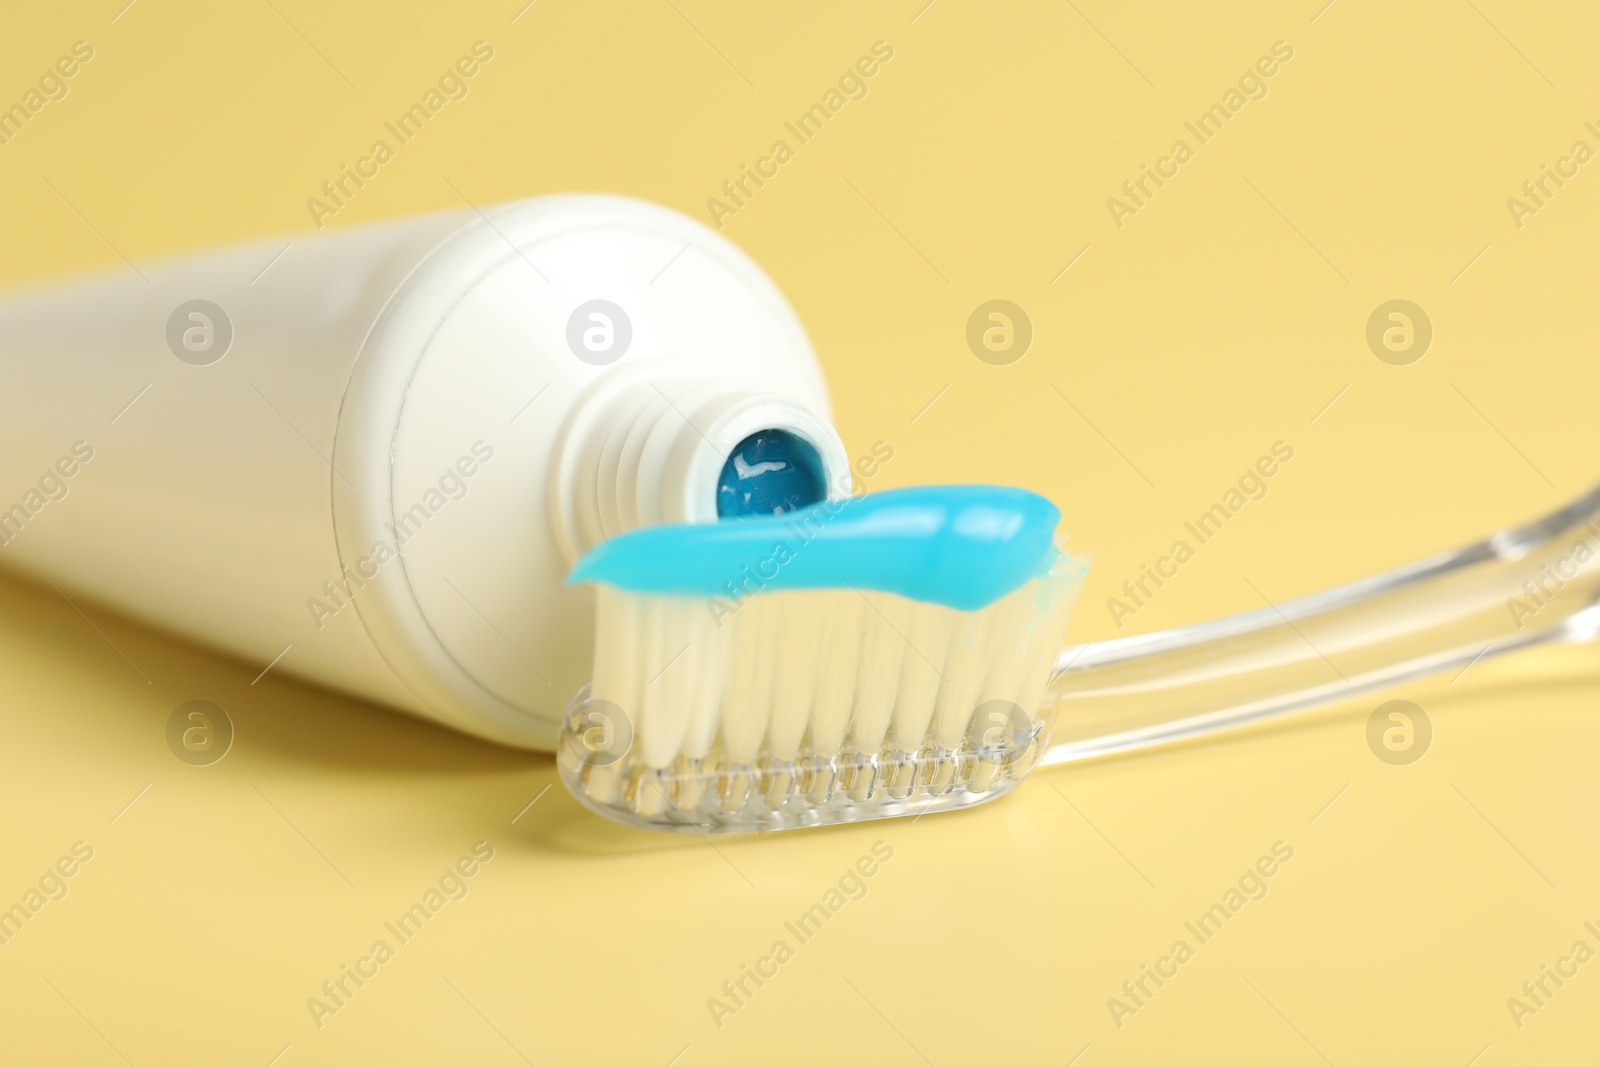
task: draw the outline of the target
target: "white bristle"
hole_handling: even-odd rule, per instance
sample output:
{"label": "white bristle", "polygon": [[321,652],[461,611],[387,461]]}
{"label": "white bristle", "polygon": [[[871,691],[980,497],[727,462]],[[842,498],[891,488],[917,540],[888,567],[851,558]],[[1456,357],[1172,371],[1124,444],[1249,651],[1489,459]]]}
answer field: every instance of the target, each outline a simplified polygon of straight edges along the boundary
{"label": "white bristle", "polygon": [[[818,604],[818,596],[801,591],[794,594],[777,627],[777,664],[768,735],[768,750],[775,759],[792,759],[798,751],[809,723],[814,702],[822,642],[826,628],[818,609],[826,610],[826,603]],[[824,593],[822,601],[830,599]]]}
{"label": "white bristle", "polygon": [[981,706],[996,701],[1015,702],[1020,694],[1027,651],[1025,644],[1029,627],[1033,620],[1032,604],[1026,587],[1010,594],[993,606],[995,613],[986,650],[985,675],[978,692],[977,705]]}
{"label": "white bristle", "polygon": [[982,612],[964,615],[952,638],[947,655],[946,680],[937,697],[933,735],[934,745],[944,749],[953,749],[959,746],[965,733],[968,721],[977,704],[977,695],[986,675],[989,633],[992,629],[996,612],[992,606]]}
{"label": "white bristle", "polygon": [[793,594],[811,598],[805,616],[818,629],[820,656],[815,666],[817,677],[810,726],[811,745],[819,752],[834,753],[841,749],[848,731],[854,702],[861,649],[860,636],[863,614],[868,610],[864,597],[836,595],[832,592],[807,592]]}
{"label": "white bristle", "polygon": [[[1016,701],[1023,709],[1033,709],[1039,706],[1051,677],[1057,655],[1060,651],[1060,641],[1076,605],[1079,587],[1074,585],[1068,588],[1048,587],[1035,593],[1035,608],[1027,640],[1021,687]],[[1048,597],[1048,603],[1038,604],[1039,597]]]}
{"label": "white bristle", "polygon": [[857,751],[874,752],[880,747],[892,714],[903,661],[907,654],[905,632],[909,629],[912,613],[930,608],[890,594],[869,592],[856,594],[866,598],[869,609],[865,615],[849,741]]}
{"label": "white bristle", "polygon": [[714,620],[693,601],[686,601],[688,623],[685,634],[686,641],[683,659],[672,670],[684,669],[685,699],[691,701],[682,754],[691,759],[702,759],[710,750],[716,735],[725,676],[726,651],[722,642],[718,640]]}
{"label": "white bristle", "polygon": [[[1040,704],[1082,576],[1083,562],[1062,556],[1055,570],[977,611],[962,611],[872,590],[780,590],[731,601],[625,592],[603,584],[598,595],[598,645],[590,700],[621,710],[635,739],[630,761],[652,772],[688,768],[699,784],[680,786],[680,801],[700,801],[710,776],[787,768],[796,760],[846,760],[884,753],[890,758],[890,789],[910,789],[905,770],[927,750],[949,753],[977,743],[995,723],[973,723],[974,712],[985,705],[999,724],[1031,721]],[[596,788],[615,791],[614,775],[590,768]],[[785,780],[771,803],[781,805],[790,786]]]}
{"label": "white bristle", "polygon": [[598,595],[598,615],[612,621],[606,640],[598,642],[596,647],[591,696],[592,701],[608,703],[620,708],[637,708],[636,695],[642,689],[637,679],[641,658],[641,629],[647,624],[648,598],[635,598],[624,592],[610,587],[600,587]]}
{"label": "white bristle", "polygon": [[689,672],[680,661],[689,654],[689,646],[670,647],[671,635],[688,633],[693,606],[679,598],[664,598],[640,607],[645,623],[641,665],[652,674],[646,680],[640,703],[637,743],[641,757],[648,766],[659,769],[671,763],[682,750],[687,729],[693,691],[689,686]]}
{"label": "white bristle", "polygon": [[923,743],[933,714],[940,685],[947,678],[943,668],[947,662],[951,631],[962,613],[940,605],[917,605],[911,614],[909,630],[903,635],[905,649],[893,717],[893,741],[901,751],[916,751]]}
{"label": "white bristle", "polygon": [[731,656],[727,670],[728,681],[723,695],[721,732],[727,759],[734,764],[753,763],[765,738],[773,691],[773,680],[782,611],[778,598],[757,597],[751,600],[732,622]]}

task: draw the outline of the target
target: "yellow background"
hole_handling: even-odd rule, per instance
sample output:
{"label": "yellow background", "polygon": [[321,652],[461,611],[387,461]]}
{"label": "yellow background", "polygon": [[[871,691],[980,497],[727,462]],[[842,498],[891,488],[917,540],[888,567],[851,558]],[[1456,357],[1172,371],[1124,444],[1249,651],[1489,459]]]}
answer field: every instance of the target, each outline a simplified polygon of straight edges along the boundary
{"label": "yellow background", "polygon": [[[79,38],[96,56],[0,155],[5,228],[0,281],[21,282],[311,227],[305,201],[480,38],[496,58],[329,226],[461,206],[569,189],[630,193],[706,219],[705,202],[880,39],[895,58],[722,229],[769,270],[812,332],[853,455],[884,439],[896,454],[874,485],[995,479],[1034,487],[1061,503],[1075,544],[1098,557],[1071,636],[1087,641],[1117,634],[1104,602],[1280,438],[1295,460],[1122,633],[1190,622],[1302,594],[1481,535],[1577,495],[1595,476],[1594,248],[1600,180],[1592,164],[1519,230],[1504,202],[1600,119],[1592,8],[1488,1],[1186,4],[741,4],[691,0],[350,5],[268,0],[12,5],[0,38],[0,98],[11,101]],[[1,584],[0,901],[10,903],[80,838],[96,855],[0,955],[0,1060],[92,1064],[603,1063],[1444,1063],[1569,1063],[1594,1044],[1600,965],[1592,962],[1519,1030],[1504,1003],[1600,919],[1594,651],[1580,648],[1493,664],[1227,741],[1040,775],[1010,799],[967,813],[749,840],[646,836],[599,821],[566,796],[548,758],[513,753],[349,701],[184,645],[87,604],[82,616],[47,586]],[[470,887],[319,1030],[305,1003],[479,839],[496,850]],[[1105,1005],[1278,839],[1296,850],[1270,887],[1119,1030]],[[1227,128],[1119,230],[1104,203],[1281,39],[1295,54]],[[879,839],[895,854],[854,901],[719,1030],[705,1005]],[[238,725],[234,750],[207,769],[173,759],[162,734],[173,707],[195,697],[219,702]],[[1434,722],[1433,748],[1411,767],[1381,763],[1365,746],[1366,716],[1391,695],[1418,701]],[[1371,310],[1395,297],[1420,303],[1437,331],[1427,357],[1406,368],[1380,363],[1363,340]],[[994,297],[1024,306],[1037,332],[1029,354],[1006,368],[980,363],[963,340],[971,310]]]}

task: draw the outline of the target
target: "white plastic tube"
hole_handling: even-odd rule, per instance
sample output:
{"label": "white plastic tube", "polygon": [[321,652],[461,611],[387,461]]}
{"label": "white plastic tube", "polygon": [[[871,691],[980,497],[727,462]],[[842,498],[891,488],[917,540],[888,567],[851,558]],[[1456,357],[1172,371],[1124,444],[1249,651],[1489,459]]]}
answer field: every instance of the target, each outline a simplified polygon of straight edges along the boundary
{"label": "white plastic tube", "polygon": [[567,701],[589,678],[593,621],[590,592],[562,585],[571,560],[601,538],[645,523],[715,519],[715,485],[730,451],[760,429],[786,429],[817,448],[831,492],[848,492],[849,464],[830,423],[825,387],[805,333],[778,291],[749,259],[710,229],[662,208],[614,197],[560,196],[249,247],[14,295],[0,305],[0,562],[237,656],[248,675],[273,667],[506,744],[548,749]]}

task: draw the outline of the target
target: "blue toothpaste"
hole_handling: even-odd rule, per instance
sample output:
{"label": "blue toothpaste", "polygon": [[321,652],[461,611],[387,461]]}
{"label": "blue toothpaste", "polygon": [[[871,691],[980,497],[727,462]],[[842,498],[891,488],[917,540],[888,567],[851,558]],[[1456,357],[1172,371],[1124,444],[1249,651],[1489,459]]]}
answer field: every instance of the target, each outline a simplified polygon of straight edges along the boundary
{"label": "blue toothpaste", "polygon": [[661,525],[629,532],[600,544],[576,563],[567,583],[600,582],[633,592],[697,596],[723,595],[750,571],[765,590],[847,588],[888,592],[965,611],[980,610],[1048,570],[1058,555],[1053,543],[1060,512],[1048,499],[1024,489],[982,485],[890,489],[859,497],[826,501],[782,514],[739,517],[708,524]]}

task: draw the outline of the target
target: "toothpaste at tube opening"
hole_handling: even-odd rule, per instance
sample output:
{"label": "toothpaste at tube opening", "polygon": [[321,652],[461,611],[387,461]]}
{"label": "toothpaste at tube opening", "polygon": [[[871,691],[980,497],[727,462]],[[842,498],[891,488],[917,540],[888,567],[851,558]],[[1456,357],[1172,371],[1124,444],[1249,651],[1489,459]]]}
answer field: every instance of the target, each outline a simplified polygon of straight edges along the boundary
{"label": "toothpaste at tube opening", "polygon": [[597,546],[577,562],[567,581],[603,583],[633,592],[704,596],[720,595],[741,564],[778,557],[783,566],[761,575],[764,590],[858,587],[967,611],[984,608],[1047,570],[1058,556],[1052,541],[1061,512],[1047,499],[1024,489],[983,485],[961,485],[888,490],[779,515],[728,519],[714,523],[659,525],[625,533]]}

